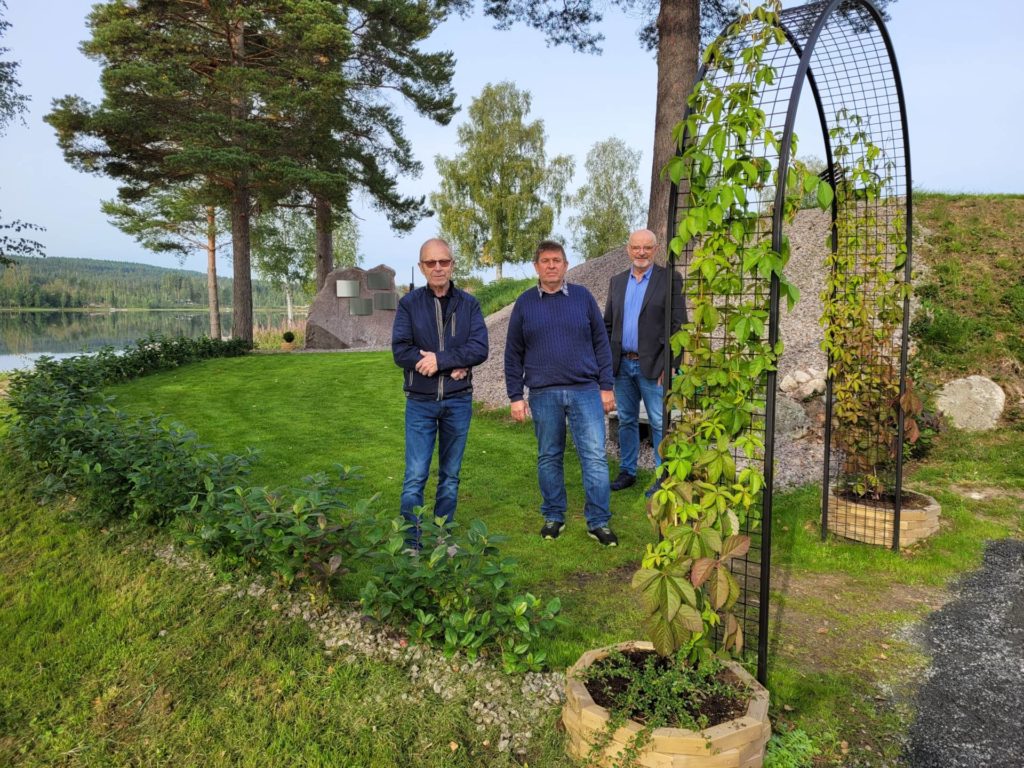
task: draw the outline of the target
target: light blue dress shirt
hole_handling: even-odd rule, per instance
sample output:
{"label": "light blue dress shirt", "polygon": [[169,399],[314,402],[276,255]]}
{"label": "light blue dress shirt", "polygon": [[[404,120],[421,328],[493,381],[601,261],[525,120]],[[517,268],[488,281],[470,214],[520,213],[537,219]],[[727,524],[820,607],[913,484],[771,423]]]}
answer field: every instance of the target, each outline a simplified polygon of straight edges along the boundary
{"label": "light blue dress shirt", "polygon": [[623,318],[622,341],[622,352],[638,352],[638,321],[644,298],[653,268],[653,263],[645,272],[638,282],[631,270],[627,280]]}

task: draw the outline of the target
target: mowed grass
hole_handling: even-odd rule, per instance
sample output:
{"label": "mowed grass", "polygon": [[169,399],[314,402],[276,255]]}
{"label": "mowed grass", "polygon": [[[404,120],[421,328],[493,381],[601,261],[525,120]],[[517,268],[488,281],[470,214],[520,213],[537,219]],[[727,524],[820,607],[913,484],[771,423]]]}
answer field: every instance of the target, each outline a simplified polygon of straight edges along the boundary
{"label": "mowed grass", "polygon": [[[193,430],[217,451],[231,454],[253,447],[261,456],[252,473],[252,484],[275,486],[299,484],[303,476],[341,464],[361,467],[361,479],[347,484],[357,499],[380,493],[379,505],[398,514],[404,467],[404,399],[400,373],[387,353],[259,355],[210,361],[110,388],[116,406],[135,414],[164,413]],[[603,643],[634,635],[638,616],[628,598],[630,577],[653,533],[645,516],[643,493],[649,474],[632,488],[612,495],[612,524],[620,539],[620,547],[605,550],[587,535],[583,514],[584,498],[578,460],[570,444],[565,463],[569,509],[566,529],[556,542],[540,540],[540,496],[536,478],[536,444],[531,425],[515,424],[505,412],[490,413],[478,409],[473,418],[461,476],[458,521],[483,520],[489,529],[509,538],[501,550],[521,562],[520,587],[545,597],[561,596],[566,629],[547,641],[550,662],[565,667],[596,641]],[[427,500],[433,500],[434,477],[427,487]],[[360,585],[352,584],[352,597]]]}

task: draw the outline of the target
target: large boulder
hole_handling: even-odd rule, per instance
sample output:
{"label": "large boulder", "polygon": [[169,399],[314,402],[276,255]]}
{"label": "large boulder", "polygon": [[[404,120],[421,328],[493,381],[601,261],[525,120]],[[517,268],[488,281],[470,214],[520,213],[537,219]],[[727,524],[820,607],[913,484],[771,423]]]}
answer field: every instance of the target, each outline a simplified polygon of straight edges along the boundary
{"label": "large boulder", "polygon": [[369,270],[353,267],[334,270],[330,273],[311,306],[306,323],[305,345],[307,349],[323,349],[376,348],[389,346],[398,298],[395,289],[395,271],[382,264]]}
{"label": "large boulder", "polygon": [[943,386],[936,400],[937,409],[956,427],[968,431],[983,431],[995,428],[1005,405],[1005,394],[1001,387],[990,379],[976,374],[965,378],[952,380]]}

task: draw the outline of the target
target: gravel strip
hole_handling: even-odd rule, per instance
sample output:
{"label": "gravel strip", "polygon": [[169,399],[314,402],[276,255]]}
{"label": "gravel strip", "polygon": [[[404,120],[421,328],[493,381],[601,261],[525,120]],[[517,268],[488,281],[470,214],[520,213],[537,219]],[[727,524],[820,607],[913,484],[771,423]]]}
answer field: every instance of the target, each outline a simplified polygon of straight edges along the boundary
{"label": "gravel strip", "polygon": [[910,731],[909,762],[913,768],[1020,768],[1024,763],[1024,730],[1021,726],[1021,714],[1024,710],[1024,540],[1004,540],[988,544],[982,568],[965,577],[958,586],[958,598],[930,616],[925,623],[925,640],[934,657],[928,679],[916,697],[917,718]]}

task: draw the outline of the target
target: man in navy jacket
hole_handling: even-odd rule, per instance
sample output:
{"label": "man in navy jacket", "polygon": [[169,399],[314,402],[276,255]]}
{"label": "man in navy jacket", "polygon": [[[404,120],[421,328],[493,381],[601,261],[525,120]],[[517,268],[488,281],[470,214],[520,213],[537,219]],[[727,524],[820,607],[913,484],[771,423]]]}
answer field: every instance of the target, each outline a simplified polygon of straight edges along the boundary
{"label": "man in navy jacket", "polygon": [[467,440],[472,410],[472,367],[484,362],[488,355],[487,331],[478,301],[471,295],[455,287],[452,282],[453,260],[449,245],[442,239],[429,239],[420,248],[419,266],[428,284],[405,295],[399,302],[392,333],[392,350],[395,363],[404,370],[404,390],[406,394],[405,433],[405,474],[401,499],[401,514],[413,525],[406,538],[410,548],[418,550],[420,545],[420,520],[416,509],[423,506],[423,497],[436,439],[439,456],[438,481],[433,515],[451,521],[455,516],[461,464]]}

